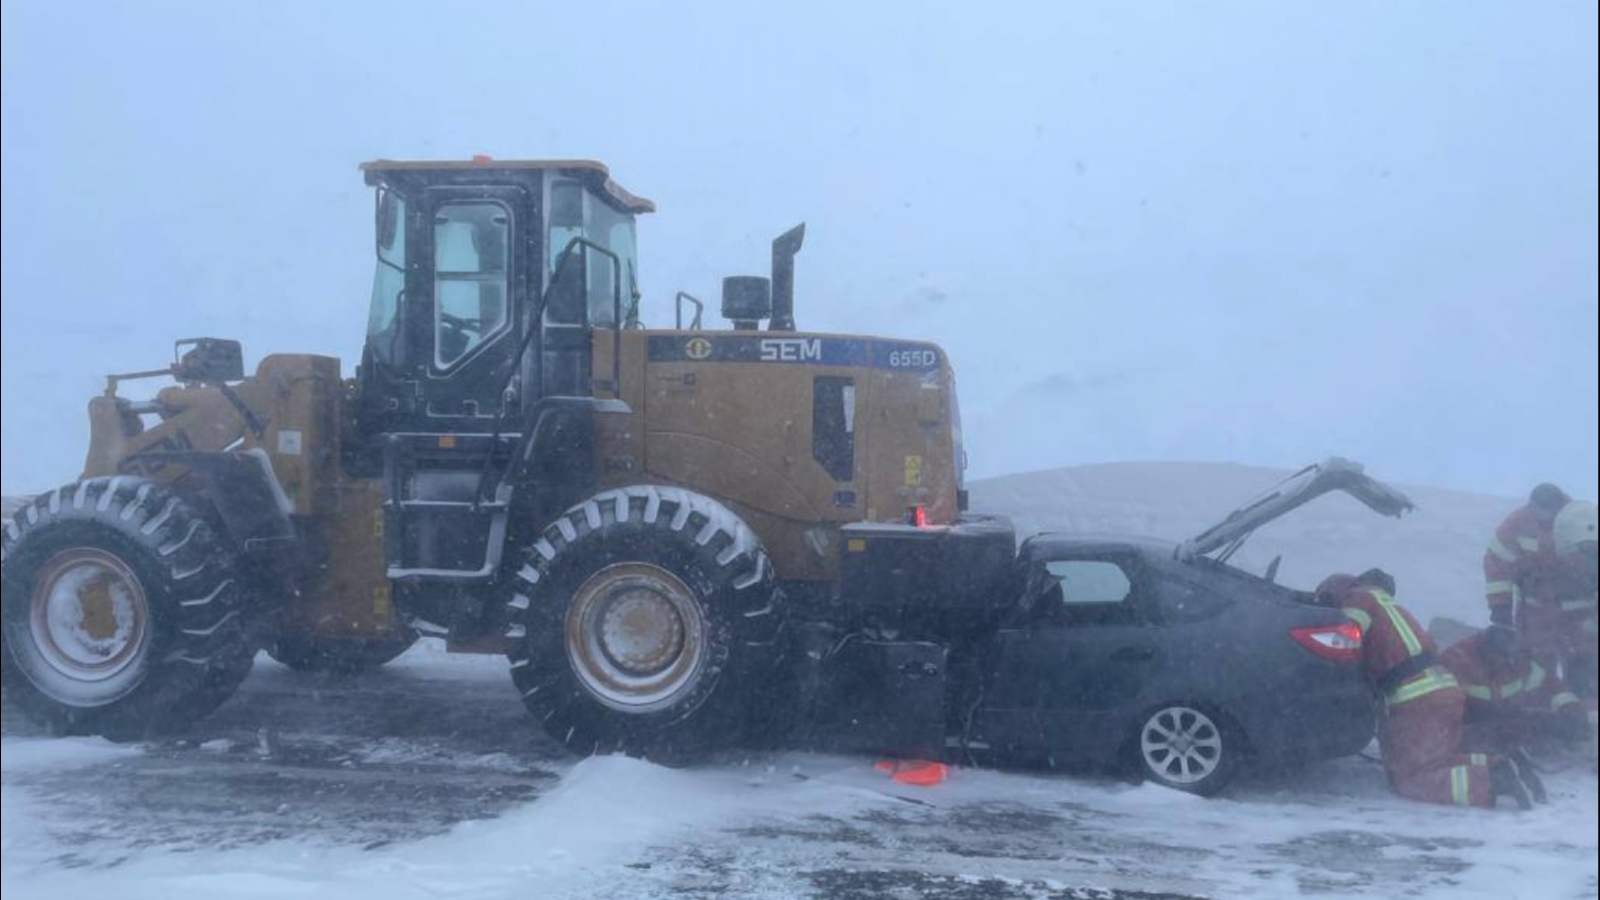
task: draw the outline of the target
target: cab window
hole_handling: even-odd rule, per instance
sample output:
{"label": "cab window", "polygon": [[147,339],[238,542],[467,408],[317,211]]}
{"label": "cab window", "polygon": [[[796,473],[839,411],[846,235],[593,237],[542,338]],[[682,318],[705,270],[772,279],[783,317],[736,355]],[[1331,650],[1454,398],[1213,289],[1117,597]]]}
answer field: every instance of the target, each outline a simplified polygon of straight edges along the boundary
{"label": "cab window", "polygon": [[603,254],[587,252],[584,256],[585,293],[589,326],[610,327],[618,323],[618,297],[624,317],[634,305],[637,283],[636,241],[633,215],[618,210],[576,181],[558,180],[551,184],[548,245],[549,268],[553,274],[563,251],[573,238],[582,238],[617,255],[617,266]]}
{"label": "cab window", "polygon": [[434,364],[439,371],[453,367],[506,328],[508,317],[510,212],[503,204],[495,201],[474,201],[443,204],[436,212],[433,225],[434,263]]}
{"label": "cab window", "polygon": [[400,304],[404,289],[406,272],[406,248],[407,204],[401,196],[384,187],[380,189],[377,202],[376,261],[366,332],[369,346],[375,358],[382,362],[394,364],[398,345]]}

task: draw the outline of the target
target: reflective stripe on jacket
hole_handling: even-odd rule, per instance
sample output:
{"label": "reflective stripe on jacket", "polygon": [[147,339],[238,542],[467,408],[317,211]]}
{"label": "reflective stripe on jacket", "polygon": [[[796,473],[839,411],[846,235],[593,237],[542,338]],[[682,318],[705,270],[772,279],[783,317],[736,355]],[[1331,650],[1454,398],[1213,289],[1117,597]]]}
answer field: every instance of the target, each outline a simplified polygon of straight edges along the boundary
{"label": "reflective stripe on jacket", "polygon": [[1390,692],[1384,699],[1387,707],[1391,708],[1409,702],[1438,691],[1458,687],[1457,679],[1440,666],[1430,666],[1420,674],[1402,683]]}
{"label": "reflective stripe on jacket", "polygon": [[1385,674],[1414,657],[1436,652],[1435,643],[1413,616],[1390,595],[1376,588],[1358,587],[1345,593],[1339,601],[1343,615],[1363,628],[1361,670],[1368,687],[1376,689]]}
{"label": "reflective stripe on jacket", "polygon": [[1501,704],[1515,709],[1563,711],[1581,702],[1558,675],[1547,670],[1524,650],[1509,656],[1498,655],[1488,647],[1488,632],[1479,632],[1458,642],[1440,654],[1439,662],[1454,675],[1471,702],[1483,704]]}
{"label": "reflective stripe on jacket", "polygon": [[1525,505],[1514,512],[1503,521],[1489,541],[1483,557],[1486,601],[1491,608],[1507,606],[1518,600],[1531,605],[1557,605],[1569,611],[1578,611],[1594,605],[1593,590],[1589,585],[1581,559],[1563,557],[1555,551],[1551,521]]}

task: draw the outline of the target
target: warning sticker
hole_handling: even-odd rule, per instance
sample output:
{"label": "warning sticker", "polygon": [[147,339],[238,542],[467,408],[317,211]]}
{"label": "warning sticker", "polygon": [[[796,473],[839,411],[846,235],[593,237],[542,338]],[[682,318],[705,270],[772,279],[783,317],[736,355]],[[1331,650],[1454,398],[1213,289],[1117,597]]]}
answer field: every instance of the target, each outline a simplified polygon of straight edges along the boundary
{"label": "warning sticker", "polygon": [[910,487],[920,486],[922,482],[923,456],[917,455],[906,455],[904,463],[904,485]]}

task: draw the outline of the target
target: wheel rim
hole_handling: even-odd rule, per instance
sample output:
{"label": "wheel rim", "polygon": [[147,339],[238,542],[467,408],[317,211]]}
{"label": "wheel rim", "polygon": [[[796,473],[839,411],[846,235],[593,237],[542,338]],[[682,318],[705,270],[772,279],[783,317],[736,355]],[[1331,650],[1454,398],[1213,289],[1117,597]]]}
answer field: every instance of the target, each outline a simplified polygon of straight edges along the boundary
{"label": "wheel rim", "polygon": [[1149,771],[1168,782],[1185,785],[1198,783],[1214,773],[1222,763],[1224,748],[1221,730],[1207,714],[1191,707],[1175,706],[1159,710],[1148,719],[1141,730],[1140,748],[1144,763]]}
{"label": "wheel rim", "polygon": [[604,704],[628,712],[646,712],[669,706],[698,680],[705,654],[705,624],[702,609],[687,585],[670,571],[643,562],[609,566],[589,578],[576,593],[566,616],[566,646],[571,667],[581,685]]}
{"label": "wheel rim", "polygon": [[29,607],[27,656],[18,655],[36,686],[59,701],[81,706],[103,705],[121,697],[137,685],[150,637],[150,608],[143,585],[128,565],[114,554],[95,548],[71,548],[49,558],[36,579]]}

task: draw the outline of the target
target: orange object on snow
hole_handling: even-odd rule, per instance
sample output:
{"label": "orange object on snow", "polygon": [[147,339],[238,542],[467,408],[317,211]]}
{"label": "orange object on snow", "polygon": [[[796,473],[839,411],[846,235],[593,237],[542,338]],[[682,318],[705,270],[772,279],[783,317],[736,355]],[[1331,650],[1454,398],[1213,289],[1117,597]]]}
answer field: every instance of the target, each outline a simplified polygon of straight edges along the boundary
{"label": "orange object on snow", "polygon": [[941,783],[948,777],[949,771],[945,764],[926,760],[900,760],[882,759],[874,763],[874,769],[889,774],[896,783],[917,786],[933,786]]}

